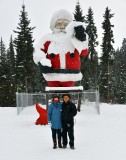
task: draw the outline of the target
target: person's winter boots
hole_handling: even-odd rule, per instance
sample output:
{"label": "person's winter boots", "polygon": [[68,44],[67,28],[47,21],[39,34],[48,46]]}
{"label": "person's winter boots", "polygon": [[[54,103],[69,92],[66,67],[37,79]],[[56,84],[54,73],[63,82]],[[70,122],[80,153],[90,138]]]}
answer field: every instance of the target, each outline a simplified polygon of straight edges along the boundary
{"label": "person's winter boots", "polygon": [[74,146],[70,146],[71,149],[75,149],[75,147]]}
{"label": "person's winter boots", "polygon": [[62,148],[61,140],[58,140],[58,147],[61,148]]}
{"label": "person's winter boots", "polygon": [[57,147],[57,141],[55,140],[53,140],[53,149],[56,149]]}
{"label": "person's winter boots", "polygon": [[66,149],[68,147],[65,145],[63,145],[63,149]]}

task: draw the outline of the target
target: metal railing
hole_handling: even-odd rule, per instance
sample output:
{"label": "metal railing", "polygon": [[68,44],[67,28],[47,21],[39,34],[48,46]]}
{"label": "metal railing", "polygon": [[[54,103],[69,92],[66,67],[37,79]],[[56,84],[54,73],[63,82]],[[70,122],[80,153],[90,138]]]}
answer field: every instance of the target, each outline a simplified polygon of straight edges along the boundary
{"label": "metal railing", "polygon": [[[57,94],[57,93],[53,93],[49,92],[51,93],[16,93],[16,97],[17,113],[18,115],[27,107],[35,105],[36,102],[41,104],[43,105],[47,105],[47,94],[48,96],[48,103],[50,103],[52,99],[53,96]],[[73,92],[69,93],[71,94],[71,99],[76,105],[78,102],[78,93],[81,93],[81,105],[87,105],[87,104],[91,106],[95,107],[96,110],[99,115],[100,113],[100,109],[99,96],[99,92],[97,91],[92,92],[88,91],[90,92],[81,92],[75,93],[77,92]],[[58,93],[59,96],[62,97],[62,94],[65,94],[60,92],[61,93]]]}

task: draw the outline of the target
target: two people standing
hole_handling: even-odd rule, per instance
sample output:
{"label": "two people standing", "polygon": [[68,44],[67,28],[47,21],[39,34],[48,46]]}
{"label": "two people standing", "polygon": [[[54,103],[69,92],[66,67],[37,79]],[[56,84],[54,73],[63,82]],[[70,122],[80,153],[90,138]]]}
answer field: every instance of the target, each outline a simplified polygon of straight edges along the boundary
{"label": "two people standing", "polygon": [[[53,147],[54,149],[57,148],[57,138],[58,140],[58,147],[61,148],[67,148],[68,140],[68,136],[69,138],[69,145],[71,149],[74,149],[74,117],[77,113],[77,110],[75,105],[71,100],[71,98],[69,94],[64,94],[63,97],[63,103],[61,104],[58,96],[53,97],[52,103],[49,105],[48,112],[48,121],[52,122],[51,123],[52,136],[53,142]],[[62,144],[61,142],[62,139]]]}

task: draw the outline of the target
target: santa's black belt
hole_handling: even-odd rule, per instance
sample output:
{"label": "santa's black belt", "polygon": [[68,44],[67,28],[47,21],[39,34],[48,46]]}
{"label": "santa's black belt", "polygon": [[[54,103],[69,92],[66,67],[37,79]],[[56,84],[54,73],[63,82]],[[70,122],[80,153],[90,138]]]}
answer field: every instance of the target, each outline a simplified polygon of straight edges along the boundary
{"label": "santa's black belt", "polygon": [[76,74],[80,73],[80,70],[70,69],[53,69],[52,67],[44,66],[40,63],[38,63],[40,68],[41,73],[46,73],[44,74],[51,73],[56,73],[69,74]]}

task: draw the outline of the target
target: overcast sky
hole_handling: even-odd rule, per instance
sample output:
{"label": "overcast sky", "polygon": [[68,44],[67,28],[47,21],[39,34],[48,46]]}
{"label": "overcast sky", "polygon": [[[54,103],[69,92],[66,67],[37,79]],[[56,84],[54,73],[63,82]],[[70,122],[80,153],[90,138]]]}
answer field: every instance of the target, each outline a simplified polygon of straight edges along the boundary
{"label": "overcast sky", "polygon": [[[121,46],[123,38],[126,38],[126,0],[79,0],[80,2],[81,7],[83,11],[83,15],[86,15],[89,7],[91,7],[94,13],[94,21],[98,31],[99,40],[101,45],[102,39],[102,35],[103,31],[101,27],[101,25],[104,19],[103,18],[103,14],[105,13],[105,9],[108,5],[109,9],[111,9],[111,13],[115,13],[114,17],[111,20],[112,24],[116,27],[113,28],[115,43],[114,47],[117,48]],[[35,40],[34,46],[38,41],[39,41],[42,36],[51,31],[49,27],[50,25],[50,20],[53,13],[54,12],[59,9],[65,9],[71,12],[72,13],[74,13],[75,9],[76,1],[78,0],[24,0],[24,3],[26,7],[26,11],[28,12],[28,17],[31,21],[31,26],[37,26],[34,30],[33,36]],[[20,12],[22,9],[23,0],[0,0],[0,35],[5,43],[7,48],[8,48],[9,39],[11,34],[13,35],[13,39],[17,35],[12,31],[15,30],[18,25]],[[98,47],[99,51],[100,47]]]}

